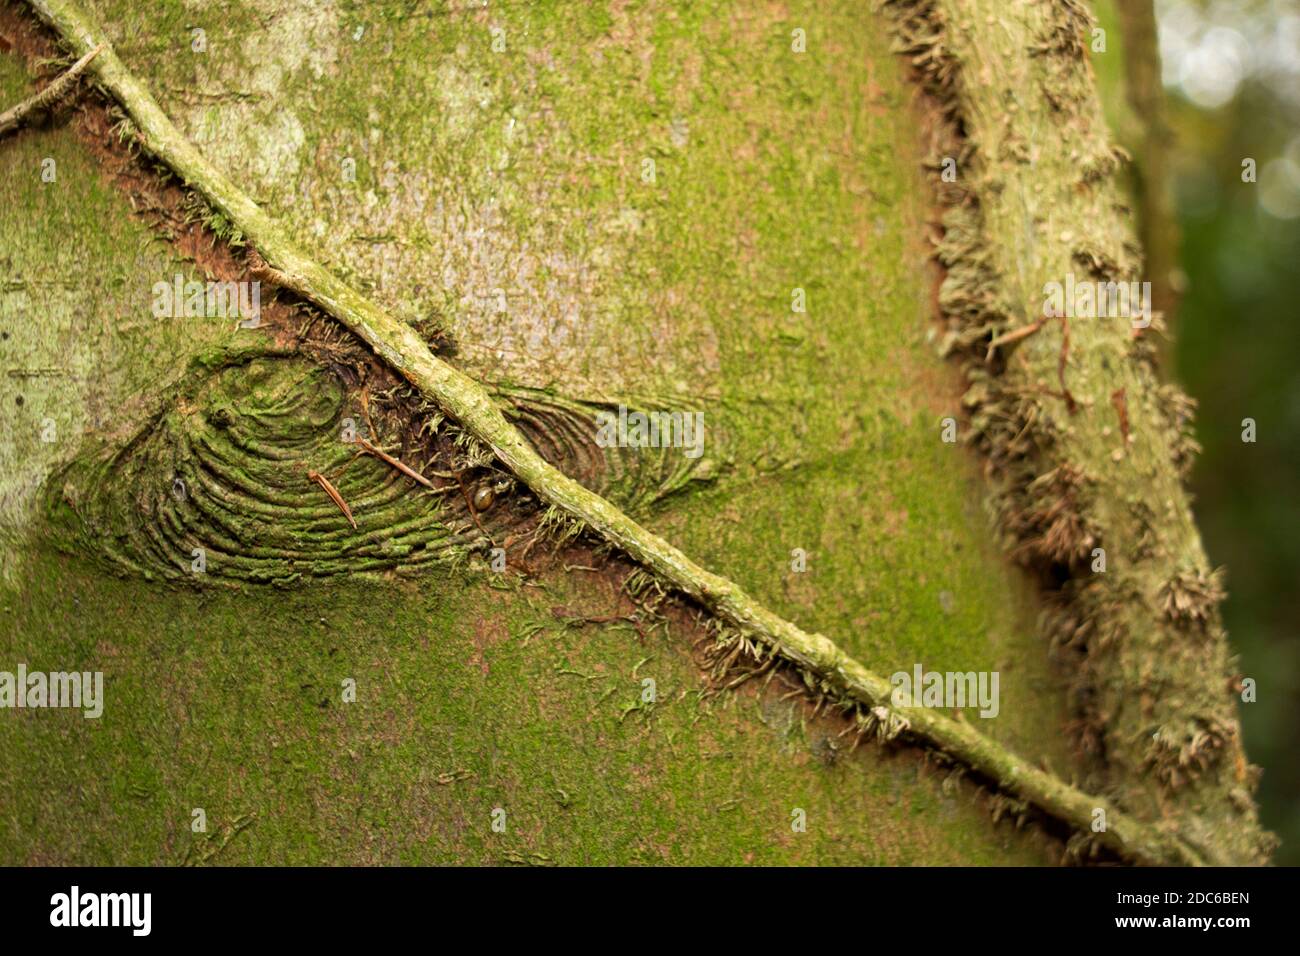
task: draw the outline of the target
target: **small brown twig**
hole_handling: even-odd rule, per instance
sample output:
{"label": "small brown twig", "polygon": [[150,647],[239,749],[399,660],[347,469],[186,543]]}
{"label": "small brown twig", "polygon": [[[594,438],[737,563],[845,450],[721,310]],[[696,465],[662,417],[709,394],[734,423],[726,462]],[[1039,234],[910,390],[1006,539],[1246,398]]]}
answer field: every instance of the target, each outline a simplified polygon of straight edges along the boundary
{"label": "small brown twig", "polygon": [[0,115],[0,137],[5,135],[23,123],[29,116],[48,110],[67,96],[75,85],[78,78],[95,58],[104,48],[102,43],[83,56],[45,88]]}
{"label": "small brown twig", "polygon": [[1039,319],[1037,321],[1003,333],[988,344],[989,349],[996,349],[1001,345],[1008,345],[1012,342],[1019,342],[1023,338],[1029,337],[1043,327],[1047,320]]}
{"label": "small brown twig", "polygon": [[[1068,410],[1072,415],[1077,409],[1077,403],[1065,383],[1065,372],[1069,351],[1070,335],[1068,319],[1061,314],[1062,332],[1062,342],[1057,369],[1060,388],[1059,396],[1066,402]],[[992,339],[987,347],[986,360],[991,360],[994,352],[998,347],[1010,344],[1021,340],[1040,331],[1047,322],[1047,318],[1042,318],[1028,325],[1009,331]]]}
{"label": "small brown twig", "polygon": [[988,346],[987,359],[991,359],[993,351],[997,348],[1020,340],[1038,332],[1045,325],[1046,319],[1041,319],[1031,324],[1005,333],[993,339]]}
{"label": "small brown twig", "polygon": [[433,490],[439,490],[431,481],[398,459],[382,451],[364,438],[357,436],[356,443],[366,452],[380,459],[422,485]]}
{"label": "small brown twig", "polygon": [[328,479],[316,471],[308,469],[307,477],[319,484],[326,493],[347,518],[353,529],[357,530],[357,524],[349,507],[341,495]]}
{"label": "small brown twig", "polygon": [[363,385],[360,392],[361,404],[361,409],[369,430],[369,433],[377,437],[378,433],[374,426],[370,413],[370,395],[368,385]]}

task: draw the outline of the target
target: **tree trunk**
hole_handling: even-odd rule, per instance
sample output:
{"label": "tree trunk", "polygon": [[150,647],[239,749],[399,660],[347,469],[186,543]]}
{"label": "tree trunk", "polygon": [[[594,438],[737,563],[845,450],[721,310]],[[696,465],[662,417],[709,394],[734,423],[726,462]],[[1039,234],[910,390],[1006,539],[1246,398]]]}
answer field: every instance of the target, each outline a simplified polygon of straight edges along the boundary
{"label": "tree trunk", "polygon": [[[858,4],[326,4],[293,0],[148,8],[122,0],[92,0],[83,13],[63,2],[1,7],[0,107],[29,97],[41,53],[105,38],[94,91],[46,124],[0,140],[0,327],[6,376],[0,379],[0,670],[104,672],[103,716],[30,708],[0,718],[0,861],[30,863],[1053,863],[1068,860],[1259,862],[1267,857],[1238,730],[1217,582],[1207,565],[1182,487],[1190,403],[1153,370],[1151,335],[1124,318],[1043,318],[1047,282],[1137,280],[1141,262],[1085,52],[1091,22],[1079,4],[936,0]],[[881,701],[871,680],[916,671],[998,674],[997,708]],[[190,282],[260,282],[261,323],[253,329],[205,299],[187,316]],[[235,192],[215,189],[129,98],[131,75]],[[674,424],[674,442],[605,441],[640,412]]]}

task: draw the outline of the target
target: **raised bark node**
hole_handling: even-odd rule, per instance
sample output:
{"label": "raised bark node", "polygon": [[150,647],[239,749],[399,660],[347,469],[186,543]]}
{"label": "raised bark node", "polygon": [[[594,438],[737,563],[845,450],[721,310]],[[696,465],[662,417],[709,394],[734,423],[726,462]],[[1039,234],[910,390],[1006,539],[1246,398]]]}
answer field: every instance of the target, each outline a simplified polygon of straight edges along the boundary
{"label": "raised bark node", "polygon": [[[238,356],[214,370],[201,364],[171,396],[158,416],[128,444],[101,458],[93,454],[53,477],[47,493],[49,508],[70,538],[137,574],[199,584],[231,579],[285,585],[302,578],[453,563],[482,542],[451,494],[455,484],[428,490],[348,440],[347,430],[362,435],[365,425],[360,406],[351,403],[339,376],[309,360],[282,356]],[[359,524],[355,530],[309,475],[324,474],[352,509]]]}

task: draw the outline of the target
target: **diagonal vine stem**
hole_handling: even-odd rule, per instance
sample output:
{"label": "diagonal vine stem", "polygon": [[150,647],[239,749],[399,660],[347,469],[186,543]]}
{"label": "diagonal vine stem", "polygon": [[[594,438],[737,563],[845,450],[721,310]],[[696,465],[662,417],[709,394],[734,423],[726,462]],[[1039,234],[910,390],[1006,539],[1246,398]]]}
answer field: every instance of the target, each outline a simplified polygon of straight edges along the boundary
{"label": "diagonal vine stem", "polygon": [[733,582],[702,567],[665,540],[639,525],[615,505],[580,485],[544,460],[507,419],[484,386],[435,356],[417,333],[314,261],[273,218],[201,154],[172,123],[143,84],[121,63],[100,27],[72,0],[27,0],[33,9],[75,53],[84,54],[101,44],[105,47],[88,69],[100,85],[121,104],[137,127],[140,144],[238,228],[277,273],[276,280],[323,310],[367,343],[382,359],[484,445],[539,498],[575,518],[728,624],[839,690],[850,700],[905,723],[907,735],[960,761],[1007,792],[1081,832],[1090,833],[1097,809],[1105,812],[1106,828],[1091,835],[1101,844],[1128,861],[1145,864],[1202,864],[1200,856],[1176,836],[1127,814],[1102,797],[1087,794],[1029,763],[968,725],[929,708],[893,705],[891,683],[858,662],[825,635],[806,632],[762,605]]}

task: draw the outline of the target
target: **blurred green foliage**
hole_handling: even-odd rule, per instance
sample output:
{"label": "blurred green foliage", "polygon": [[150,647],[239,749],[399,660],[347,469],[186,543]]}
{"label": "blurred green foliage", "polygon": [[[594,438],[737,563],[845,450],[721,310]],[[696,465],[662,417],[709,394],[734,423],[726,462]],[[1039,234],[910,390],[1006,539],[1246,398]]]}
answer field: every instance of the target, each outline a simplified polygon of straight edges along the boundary
{"label": "blurred green foliage", "polygon": [[[1260,183],[1242,183],[1242,159],[1277,156],[1285,132],[1265,90],[1249,85],[1228,105],[1211,114],[1177,102],[1171,117],[1179,133],[1176,191],[1186,289],[1176,320],[1175,372],[1199,403],[1198,436],[1204,448],[1193,478],[1198,515],[1211,561],[1228,567],[1229,598],[1223,611],[1244,675],[1257,680],[1258,701],[1241,706],[1248,754],[1266,770],[1259,794],[1264,819],[1285,841],[1276,861],[1300,863],[1300,761],[1293,746],[1300,727],[1300,616],[1295,599],[1300,577],[1300,361],[1300,218],[1278,219],[1263,211],[1257,198]],[[1244,418],[1256,421],[1256,442],[1242,441]]]}

